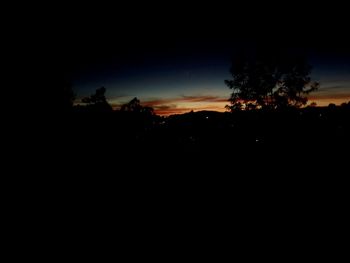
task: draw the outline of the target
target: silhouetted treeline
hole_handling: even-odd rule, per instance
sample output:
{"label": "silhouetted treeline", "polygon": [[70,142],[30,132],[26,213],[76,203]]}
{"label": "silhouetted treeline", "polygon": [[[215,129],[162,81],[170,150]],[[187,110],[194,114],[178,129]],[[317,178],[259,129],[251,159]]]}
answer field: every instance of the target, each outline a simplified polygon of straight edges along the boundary
{"label": "silhouetted treeline", "polygon": [[[274,158],[293,163],[298,159],[302,162],[306,162],[310,158],[317,159],[332,154],[324,149],[332,149],[338,153],[348,150],[350,142],[350,102],[338,106],[331,104],[327,107],[317,107],[313,104],[304,108],[295,107],[286,105],[282,107],[258,107],[222,113],[209,111],[193,112],[165,117],[156,115],[152,108],[143,106],[141,102],[136,98],[114,110],[108,102],[105,96],[106,89],[102,87],[90,96],[82,99],[83,105],[72,106],[75,95],[68,85],[65,94],[65,108],[70,113],[65,115],[65,124],[63,128],[63,134],[67,139],[68,145],[72,145],[83,155],[94,156],[98,155],[103,160],[117,154],[135,161],[139,158],[147,159],[152,157],[163,158],[172,154],[183,157],[196,156],[235,159],[240,159],[275,163]],[[294,150],[297,154],[290,157]],[[109,149],[113,149],[112,155]]]}
{"label": "silhouetted treeline", "polygon": [[[312,147],[338,145],[348,145],[350,137],[350,103],[339,106],[331,105],[327,107],[310,107],[299,109],[289,108],[282,111],[268,111],[260,110],[219,113],[210,111],[192,112],[180,115],[174,115],[167,117],[163,117],[143,111],[125,111],[120,110],[105,112],[81,110],[78,106],[67,119],[69,130],[77,140],[89,141],[98,138],[93,146],[99,147],[107,144],[111,147],[127,149],[146,148],[151,151],[163,151],[181,149],[188,151],[198,152],[215,150],[220,151],[227,151],[236,154],[258,150],[273,149],[284,151],[290,148],[298,148],[302,151],[312,151]],[[91,146],[88,142],[84,147]]]}

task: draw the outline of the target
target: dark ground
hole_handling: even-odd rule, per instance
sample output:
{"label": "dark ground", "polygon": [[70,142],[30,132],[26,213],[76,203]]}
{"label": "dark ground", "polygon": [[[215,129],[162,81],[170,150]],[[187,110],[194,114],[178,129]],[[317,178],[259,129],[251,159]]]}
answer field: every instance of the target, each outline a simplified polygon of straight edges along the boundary
{"label": "dark ground", "polygon": [[197,160],[206,160],[205,165],[218,162],[222,165],[235,167],[238,160],[249,164],[260,163],[267,167],[285,162],[287,166],[295,167],[301,164],[320,165],[320,160],[330,161],[334,156],[344,157],[348,156],[350,120],[348,107],[342,107],[309,108],[298,110],[290,110],[282,112],[239,112],[234,114],[213,112],[199,112],[167,117],[151,116],[124,112],[98,113],[77,112],[64,116],[63,135],[63,145],[68,144],[67,152],[72,158],[79,157],[103,159],[109,159],[115,156],[129,162],[148,161],[150,166],[155,164],[172,162],[180,164]]}
{"label": "dark ground", "polygon": [[[180,234],[182,225],[190,225],[200,237],[202,223],[216,218],[221,220],[223,226],[234,224],[233,228],[254,235],[259,232],[265,237],[270,235],[262,229],[283,229],[282,237],[309,234],[316,240],[329,233],[319,231],[324,226],[342,231],[349,194],[348,190],[349,134],[350,125],[349,108],[328,107],[278,112],[242,112],[233,114],[212,112],[190,113],[166,118],[141,116],[137,114],[115,112],[108,114],[75,113],[64,116],[56,146],[59,151],[59,160],[54,160],[47,177],[49,195],[55,189],[56,202],[82,220],[81,213],[91,218],[102,217],[109,226],[116,220],[121,220],[122,224],[134,226],[133,232],[147,233],[147,225],[160,227],[167,222],[179,222],[169,228]],[[306,239],[297,242],[307,243]]]}

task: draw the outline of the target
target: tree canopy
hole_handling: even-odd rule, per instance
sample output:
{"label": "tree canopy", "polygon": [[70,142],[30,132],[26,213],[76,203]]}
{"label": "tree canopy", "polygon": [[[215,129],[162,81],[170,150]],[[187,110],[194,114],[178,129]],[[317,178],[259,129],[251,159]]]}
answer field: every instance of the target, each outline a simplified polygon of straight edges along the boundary
{"label": "tree canopy", "polygon": [[225,81],[226,85],[233,91],[229,100],[231,105],[226,107],[232,111],[243,109],[249,110],[250,109],[262,108],[277,109],[287,107],[301,107],[307,103],[307,95],[312,92],[318,89],[319,83],[311,81],[310,74],[312,69],[304,56],[278,52],[269,52],[259,51],[252,55],[243,54],[238,56],[232,60],[232,65],[230,71],[233,79]]}
{"label": "tree canopy", "polygon": [[154,110],[152,107],[144,106],[141,105],[140,100],[135,97],[130,101],[127,103],[122,105],[121,107],[121,111],[132,112],[139,113],[143,113],[147,114],[152,115],[154,114]]}
{"label": "tree canopy", "polygon": [[101,87],[101,88],[96,89],[95,94],[92,94],[91,96],[83,98],[81,102],[86,103],[89,108],[96,111],[112,111],[112,107],[111,106],[107,101],[106,96],[105,98],[106,89],[105,87]]}

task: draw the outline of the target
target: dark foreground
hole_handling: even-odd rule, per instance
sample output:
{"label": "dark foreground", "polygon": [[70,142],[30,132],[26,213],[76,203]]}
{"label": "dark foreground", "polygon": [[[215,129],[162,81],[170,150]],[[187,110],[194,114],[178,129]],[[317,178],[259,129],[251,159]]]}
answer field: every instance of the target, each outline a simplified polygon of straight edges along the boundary
{"label": "dark foreground", "polygon": [[234,155],[239,155],[244,152],[254,154],[254,152],[274,148],[282,151],[295,150],[312,154],[315,148],[324,149],[334,148],[345,150],[350,138],[349,134],[350,114],[349,107],[327,107],[325,108],[309,108],[298,110],[290,110],[282,112],[265,112],[261,111],[253,112],[223,113],[206,111],[163,117],[139,114],[128,112],[95,113],[87,112],[75,112],[64,116],[63,135],[67,142],[72,144],[77,152],[95,150],[108,151],[111,155],[119,149],[136,153],[151,152],[156,159],[162,153],[171,153],[177,151],[211,155],[214,150],[229,152]]}
{"label": "dark foreground", "polygon": [[[88,112],[75,112],[64,116],[61,135],[63,139],[60,143],[60,147],[65,147],[65,152],[74,160],[90,160],[90,164],[103,160],[100,166],[122,167],[127,166],[133,169],[155,169],[166,164],[168,172],[182,166],[196,166],[198,170],[213,166],[230,170],[242,169],[244,167],[273,171],[275,166],[281,165],[288,169],[299,169],[298,166],[307,165],[318,167],[332,162],[336,164],[349,157],[350,133],[350,111],[348,107],[309,108],[280,112],[240,112],[236,113],[200,112],[171,116],[167,118],[156,116],[137,114],[129,112],[94,113]],[[137,163],[147,163],[141,166]]]}
{"label": "dark foreground", "polygon": [[[206,235],[208,226],[237,239],[237,232],[242,232],[242,238],[238,238],[239,243],[254,236],[260,237],[257,242],[261,244],[266,243],[266,238],[271,237],[284,246],[281,238],[296,239],[296,244],[310,249],[310,236],[322,243],[327,233],[344,233],[349,196],[348,170],[349,164],[349,108],[311,108],[299,111],[278,112],[244,112],[235,114],[208,112],[191,113],[167,118],[163,118],[116,112],[109,114],[75,113],[64,116],[55,136],[47,140],[47,151],[43,150],[39,158],[31,158],[35,173],[25,175],[15,183],[16,189],[22,181],[25,196],[19,200],[30,208],[20,219],[29,217],[35,207],[46,214],[40,222],[53,218],[59,222],[52,225],[65,235],[65,224],[75,231],[69,231],[68,236],[75,232],[77,237],[88,241],[93,234],[91,229],[96,226],[100,232],[109,233],[115,229],[117,239],[122,231],[128,232],[122,242],[141,234],[141,243],[145,245],[154,234],[154,229],[159,229],[166,236],[177,236],[186,243],[189,232],[200,238]],[[279,234],[275,237],[270,236],[273,230]],[[42,176],[37,175],[43,170]]]}

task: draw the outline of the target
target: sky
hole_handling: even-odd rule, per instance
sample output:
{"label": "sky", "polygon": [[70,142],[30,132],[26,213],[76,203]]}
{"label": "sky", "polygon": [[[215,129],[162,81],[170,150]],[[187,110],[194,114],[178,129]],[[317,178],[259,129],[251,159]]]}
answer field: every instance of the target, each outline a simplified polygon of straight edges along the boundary
{"label": "sky", "polygon": [[[348,9],[340,4],[318,3],[316,11],[316,6],[297,3],[270,6],[264,1],[257,2],[243,1],[233,3],[185,1],[167,2],[151,1],[136,3],[123,1],[114,6],[92,4],[62,6],[62,11],[55,16],[50,12],[44,12],[54,22],[48,23],[47,19],[40,20],[40,24],[46,25],[41,45],[46,49],[49,60],[54,61],[52,71],[61,73],[72,85],[77,95],[77,100],[93,93],[95,89],[104,86],[107,90],[106,97],[115,108],[137,96],[144,103],[154,107],[158,114],[180,113],[192,110],[214,110],[223,111],[231,91],[224,85],[224,80],[230,78],[229,69],[232,55],[242,48],[258,46],[299,48],[307,51],[310,63],[313,67],[312,79],[321,83],[319,91],[310,96],[310,101],[314,101],[321,106],[350,100],[350,44],[348,38]],[[55,5],[52,9],[59,10],[59,5]],[[28,40],[32,37],[29,29]]]}
{"label": "sky", "polygon": [[[95,93],[95,89],[104,86],[107,90],[106,96],[110,104],[116,109],[136,96],[143,104],[155,108],[156,113],[162,115],[179,114],[191,111],[209,110],[220,111],[225,111],[225,106],[230,95],[230,90],[223,81],[230,78],[229,72],[231,60],[235,53],[239,51],[242,45],[229,45],[224,42],[205,42],[204,46],[200,42],[184,40],[173,45],[167,46],[155,46],[138,49],[137,45],[123,53],[113,53],[109,49],[101,55],[94,53],[94,58],[90,60],[88,54],[83,60],[72,72],[72,86],[77,95],[77,104],[82,97]],[[321,84],[319,90],[309,96],[309,103],[316,102],[318,106],[326,106],[330,103],[340,104],[344,102],[350,101],[350,63],[349,54],[341,49],[307,49],[309,63],[313,66],[311,78]]]}
{"label": "sky", "polygon": [[176,57],[165,54],[148,54],[140,59],[131,64],[121,67],[110,65],[100,65],[100,69],[87,69],[74,81],[73,86],[78,96],[85,96],[93,92],[97,87],[104,86],[108,90],[106,95],[110,103],[116,108],[135,97],[139,98],[144,105],[152,106],[158,114],[168,114],[188,112],[188,111],[209,110],[223,111],[230,93],[229,89],[225,87],[224,80],[230,77],[228,70],[230,65],[230,58],[220,54],[182,54],[178,52]]}
{"label": "sky", "polygon": [[[229,70],[232,57],[243,49],[249,49],[260,47],[297,49],[306,54],[313,69],[311,78],[321,84],[319,91],[311,94],[309,100],[323,106],[333,102],[337,104],[350,100],[350,44],[347,39],[347,21],[345,16],[337,16],[333,19],[295,19],[295,13],[307,17],[311,13],[306,9],[302,9],[297,5],[288,7],[290,12],[272,12],[271,21],[265,18],[271,13],[258,9],[232,9],[222,5],[185,5],[175,4],[170,6],[157,4],[153,9],[148,2],[145,10],[133,6],[128,10],[122,8],[97,10],[94,6],[90,12],[72,11],[71,18],[65,17],[58,21],[57,30],[53,30],[53,49],[51,53],[58,62],[59,71],[63,70],[65,76],[71,84],[77,95],[77,104],[80,99],[93,93],[98,88],[103,86],[107,89],[106,96],[115,109],[137,96],[144,105],[152,106],[158,114],[166,115],[191,111],[208,110],[224,111],[231,91],[223,81],[230,78]],[[329,12],[329,5],[324,11]]]}

